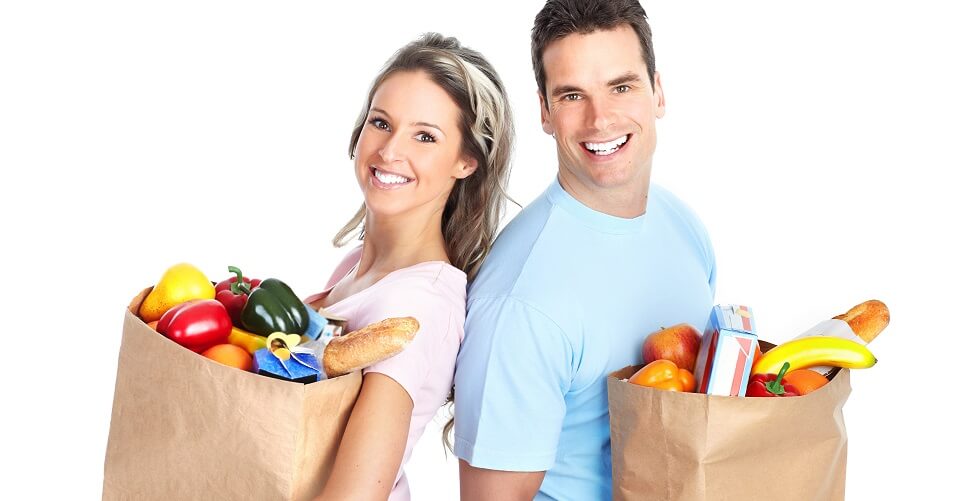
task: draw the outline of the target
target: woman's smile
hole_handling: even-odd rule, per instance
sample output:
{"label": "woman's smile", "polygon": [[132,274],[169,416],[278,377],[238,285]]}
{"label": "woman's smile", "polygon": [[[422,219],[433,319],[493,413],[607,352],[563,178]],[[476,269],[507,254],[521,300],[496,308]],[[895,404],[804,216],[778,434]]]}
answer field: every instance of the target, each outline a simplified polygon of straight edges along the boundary
{"label": "woman's smile", "polygon": [[371,174],[370,178],[371,182],[376,188],[389,190],[390,189],[396,189],[411,183],[416,179],[411,178],[395,173],[384,170],[376,166],[370,166],[370,170]]}

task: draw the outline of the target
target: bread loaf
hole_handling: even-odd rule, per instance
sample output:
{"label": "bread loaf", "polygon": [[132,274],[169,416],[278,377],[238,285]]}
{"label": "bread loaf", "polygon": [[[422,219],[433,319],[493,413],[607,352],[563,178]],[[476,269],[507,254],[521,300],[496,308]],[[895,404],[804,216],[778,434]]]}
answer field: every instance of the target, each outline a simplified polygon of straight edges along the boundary
{"label": "bread loaf", "polygon": [[403,317],[401,318],[389,318],[330,340],[323,353],[324,370],[328,378],[340,376],[369,366],[399,353],[412,341],[419,328],[419,322],[414,317]]}
{"label": "bread loaf", "polygon": [[884,303],[878,300],[869,300],[853,307],[846,313],[833,318],[845,321],[857,335],[866,343],[871,342],[889,323],[890,318],[888,309]]}

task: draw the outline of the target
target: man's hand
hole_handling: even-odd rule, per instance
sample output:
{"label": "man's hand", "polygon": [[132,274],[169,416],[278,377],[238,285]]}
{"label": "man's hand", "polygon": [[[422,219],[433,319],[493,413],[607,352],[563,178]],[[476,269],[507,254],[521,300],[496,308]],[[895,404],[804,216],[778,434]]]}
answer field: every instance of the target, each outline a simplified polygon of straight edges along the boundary
{"label": "man's hand", "polygon": [[545,472],[518,472],[491,470],[473,467],[461,458],[459,471],[460,483],[460,501],[485,501],[489,500],[506,501],[531,501],[538,491],[544,478]]}

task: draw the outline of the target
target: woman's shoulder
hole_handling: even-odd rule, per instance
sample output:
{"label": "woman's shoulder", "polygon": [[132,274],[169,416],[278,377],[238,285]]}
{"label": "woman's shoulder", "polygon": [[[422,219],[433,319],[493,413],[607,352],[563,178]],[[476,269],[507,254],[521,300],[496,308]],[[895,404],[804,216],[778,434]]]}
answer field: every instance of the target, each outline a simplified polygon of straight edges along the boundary
{"label": "woman's shoulder", "polygon": [[380,290],[381,294],[388,294],[397,300],[402,300],[406,297],[410,300],[425,300],[429,302],[440,301],[463,305],[466,299],[466,276],[464,272],[446,262],[438,261],[428,261],[394,271],[384,278]]}
{"label": "woman's shoulder", "polygon": [[455,338],[450,339],[462,340],[462,334],[466,313],[466,278],[462,271],[446,263],[438,262],[427,262],[398,270],[385,277],[364,299],[362,308],[358,308],[356,321],[367,324],[391,317],[415,317],[420,325],[420,332],[416,337],[425,339],[416,344],[423,344],[428,339],[435,339],[429,344],[444,343],[451,331],[455,331]]}
{"label": "woman's shoulder", "polygon": [[325,285],[325,289],[329,289],[338,283],[352,268],[356,266],[360,259],[362,251],[362,245],[358,245],[348,252],[336,267]]}

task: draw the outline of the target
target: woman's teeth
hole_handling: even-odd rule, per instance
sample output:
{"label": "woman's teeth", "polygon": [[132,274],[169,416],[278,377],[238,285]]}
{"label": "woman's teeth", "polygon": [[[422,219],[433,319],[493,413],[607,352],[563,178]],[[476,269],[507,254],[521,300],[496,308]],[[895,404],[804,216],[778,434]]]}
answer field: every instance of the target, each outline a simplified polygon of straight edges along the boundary
{"label": "woman's teeth", "polygon": [[386,173],[381,172],[379,169],[374,168],[374,174],[378,181],[384,184],[402,184],[406,183],[410,181],[410,179],[399,175]]}
{"label": "woman's teeth", "polygon": [[629,136],[625,135],[609,142],[601,143],[583,143],[586,149],[587,149],[593,153],[602,156],[609,155],[617,151],[627,140]]}

